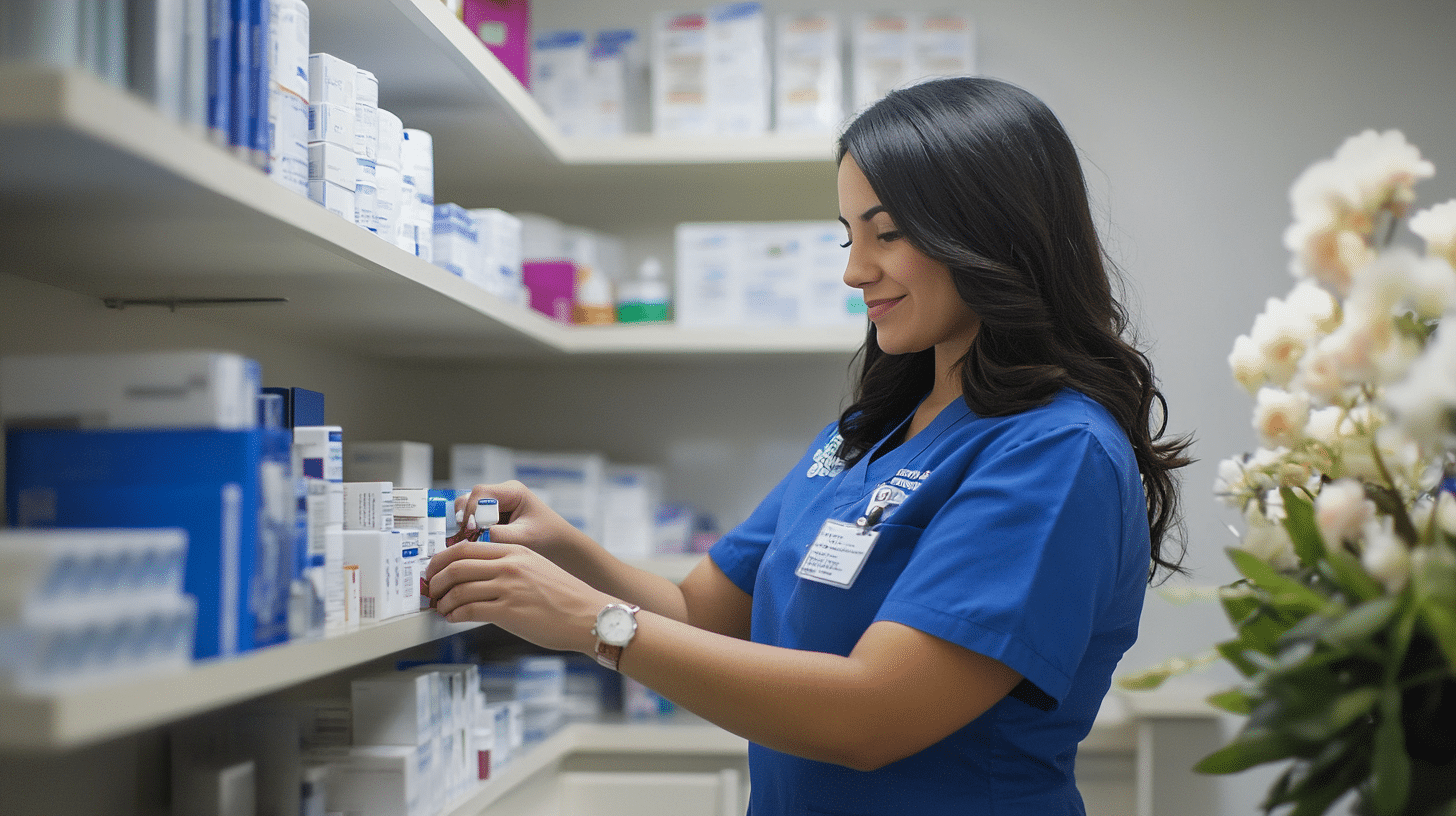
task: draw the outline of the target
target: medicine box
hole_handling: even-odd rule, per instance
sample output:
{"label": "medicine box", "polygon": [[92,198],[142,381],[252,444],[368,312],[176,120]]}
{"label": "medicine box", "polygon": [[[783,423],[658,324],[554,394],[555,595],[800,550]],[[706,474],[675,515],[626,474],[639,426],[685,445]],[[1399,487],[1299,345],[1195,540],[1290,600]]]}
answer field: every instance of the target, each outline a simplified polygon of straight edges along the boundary
{"label": "medicine box", "polygon": [[318,103],[309,103],[308,139],[310,144],[321,142],[328,142],[350,150],[354,150],[356,114],[352,106],[343,106]]}
{"label": "medicine box", "polygon": [[394,515],[393,483],[373,480],[372,482],[344,482],[344,516],[343,525],[345,530],[367,530],[386,531],[394,528]]}
{"label": "medicine box", "polygon": [[528,293],[528,302],[531,308],[559,322],[571,324],[575,300],[576,263],[568,260],[528,260],[523,263],[523,281]]}
{"label": "medicine box", "polygon": [[572,525],[585,532],[594,540],[601,541],[602,519],[601,503],[606,463],[604,457],[598,453],[544,452],[514,451],[515,477],[531,489],[544,491],[550,495],[550,506]]}
{"label": "medicine box", "polygon": [[713,122],[708,102],[708,62],[707,19],[703,13],[659,13],[653,17],[651,41],[652,113],[652,132],[660,136],[701,135],[713,133]]}
{"label": "medicine box", "polygon": [[326,811],[354,814],[358,816],[426,816],[434,811],[425,807],[427,783],[423,778],[434,765],[430,746],[354,746],[343,756],[328,761],[329,777]]}
{"label": "medicine box", "polygon": [[478,284],[480,280],[480,266],[481,258],[478,225],[474,216],[467,210],[455,204],[448,203],[435,206],[433,214],[433,262],[454,274]]}
{"label": "medicine box", "polygon": [[351,682],[351,696],[353,715],[353,737],[355,745],[420,745],[434,737],[438,729],[441,687],[439,674],[431,671],[415,672],[389,672],[356,679]]}
{"label": "medicine box", "polygon": [[339,186],[352,188],[356,186],[357,168],[356,161],[357,155],[352,148],[328,142],[316,142],[308,145],[308,176],[310,181],[321,180]]}
{"label": "medicine box", "polygon": [[782,13],[776,17],[775,34],[774,131],[783,134],[833,134],[844,118],[842,67],[842,32],[838,16],[828,12]]}
{"label": "medicine box", "polygon": [[718,4],[710,7],[707,14],[707,98],[713,132],[720,135],[763,135],[769,130],[770,100],[770,81],[766,16],[761,3],[755,1]]}
{"label": "medicine box", "polygon": [[739,225],[731,223],[680,223],[675,231],[676,270],[674,311],[676,322],[683,327],[737,326],[743,322],[743,288]]}
{"label": "medicine box", "polygon": [[281,87],[273,87],[270,93],[269,118],[270,132],[270,172],[276,182],[300,195],[307,196],[309,127],[308,105],[305,99]]}
{"label": "medicine box", "polygon": [[309,64],[310,60],[310,20],[308,6],[304,0],[273,0],[271,40],[273,47],[273,65],[272,78],[275,84],[306,103],[311,96]]}
{"label": "medicine box", "polygon": [[341,186],[321,180],[309,180],[309,198],[322,206],[329,211],[351,222],[355,219],[355,188],[351,185],[347,187]]}
{"label": "medicine box", "polygon": [[0,529],[0,621],[18,620],[71,604],[120,598],[174,597],[182,594],[187,541],[186,532],[180,529],[96,529]]}
{"label": "medicine box", "polygon": [[[400,556],[399,535],[397,531],[359,530],[346,529],[342,532],[343,546],[343,559],[346,569],[346,580],[358,580],[359,622],[371,622],[388,619],[398,614],[399,589],[396,583],[399,577],[398,563]],[[356,567],[353,576],[348,575],[348,566]],[[346,605],[352,600],[346,595]]]}
{"label": "medicine box", "polygon": [[976,70],[974,27],[972,20],[965,15],[946,12],[942,13],[924,13],[915,15],[914,48],[914,71],[916,78],[966,76],[973,75]]}
{"label": "medicine box", "polygon": [[320,392],[294,387],[263,387],[262,392],[280,395],[283,399],[284,412],[283,423],[285,427],[292,428],[296,426],[324,426],[324,395]]}
{"label": "medicine box", "polygon": [[530,31],[530,0],[462,0],[462,18],[464,23],[518,80],[525,88],[530,86],[529,48],[531,40]]}
{"label": "medicine box", "polygon": [[522,264],[522,220],[507,212],[492,207],[469,210],[476,220],[479,232],[481,284],[486,290],[511,302],[521,303],[523,287]]}
{"label": "medicine box", "polygon": [[6,437],[6,502],[9,519],[18,527],[92,528],[101,523],[127,528],[179,527],[188,535],[184,590],[197,598],[196,659],[228,656],[287,640],[288,591],[295,577],[295,536],[289,463],[291,442],[287,430],[262,428],[246,431],[196,430],[10,430]]}
{"label": "medicine box", "polygon": [[356,101],[357,66],[328,53],[314,53],[309,55],[308,66],[309,89],[308,97],[311,104],[323,104],[346,107],[351,113]]}
{"label": "medicine box", "polygon": [[587,70],[586,110],[583,123],[586,135],[601,138],[611,138],[648,130],[647,111],[648,80],[646,65],[645,43],[638,32],[628,29],[598,31],[592,39]]}
{"label": "medicine box", "polygon": [[602,547],[620,558],[648,558],[656,553],[655,522],[657,507],[660,502],[662,474],[659,469],[645,466],[607,465],[604,476]]}
{"label": "medicine box", "polygon": [[0,686],[38,694],[51,694],[68,689],[152,673],[181,670],[191,663],[196,620],[196,600],[189,595],[135,598],[119,597],[60,605],[28,620],[0,621]]}
{"label": "medicine box", "polygon": [[876,13],[857,13],[852,15],[851,32],[851,64],[852,102],[854,110],[862,110],[882,97],[890,91],[908,84],[915,78],[913,26],[913,16],[907,13],[880,12]]}
{"label": "medicine box", "polygon": [[341,426],[297,425],[292,429],[294,470],[298,475],[338,482],[343,480],[343,432]]}
{"label": "medicine box", "polygon": [[539,34],[535,37],[531,57],[531,92],[545,113],[557,126],[563,136],[574,137],[586,135],[586,126],[589,49],[585,33],[581,31],[554,31]]}
{"label": "medicine box", "polygon": [[351,442],[345,446],[344,472],[349,481],[389,481],[396,485],[395,503],[400,501],[399,488],[404,487],[427,488],[433,481],[433,448],[429,443],[406,441],[380,441],[376,442]]}
{"label": "medicine box", "polygon": [[256,426],[256,403],[260,385],[260,367],[256,361],[231,353],[207,351],[12,355],[0,358],[0,420],[8,427],[27,425],[103,429],[186,428],[247,429]]}
{"label": "medicine box", "polygon": [[515,479],[515,461],[512,449],[499,445],[458,443],[452,445],[450,451],[450,482],[456,489],[468,491],[478,484],[496,484]]}

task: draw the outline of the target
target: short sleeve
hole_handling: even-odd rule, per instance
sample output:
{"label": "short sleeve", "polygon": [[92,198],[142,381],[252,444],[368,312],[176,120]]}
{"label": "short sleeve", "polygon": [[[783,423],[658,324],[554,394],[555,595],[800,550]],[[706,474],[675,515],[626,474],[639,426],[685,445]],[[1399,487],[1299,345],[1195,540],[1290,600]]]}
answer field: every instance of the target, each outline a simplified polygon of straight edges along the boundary
{"label": "short sleeve", "polygon": [[1058,702],[1064,697],[1092,638],[1094,622],[1118,588],[1124,557],[1125,479],[1095,434],[1084,425],[1071,425],[991,454],[967,469],[961,483],[928,522],[907,565],[879,608],[876,619],[902,623],[1005,663]]}

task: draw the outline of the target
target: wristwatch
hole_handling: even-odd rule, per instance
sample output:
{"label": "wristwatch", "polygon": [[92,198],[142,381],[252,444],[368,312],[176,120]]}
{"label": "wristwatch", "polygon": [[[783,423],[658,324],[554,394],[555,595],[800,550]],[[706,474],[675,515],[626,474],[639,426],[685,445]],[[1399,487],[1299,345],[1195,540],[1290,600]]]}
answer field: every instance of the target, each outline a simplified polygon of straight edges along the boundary
{"label": "wristwatch", "polygon": [[611,670],[616,671],[624,648],[631,642],[637,628],[636,614],[641,607],[613,602],[604,607],[598,614],[592,633],[597,639],[595,654],[597,662]]}

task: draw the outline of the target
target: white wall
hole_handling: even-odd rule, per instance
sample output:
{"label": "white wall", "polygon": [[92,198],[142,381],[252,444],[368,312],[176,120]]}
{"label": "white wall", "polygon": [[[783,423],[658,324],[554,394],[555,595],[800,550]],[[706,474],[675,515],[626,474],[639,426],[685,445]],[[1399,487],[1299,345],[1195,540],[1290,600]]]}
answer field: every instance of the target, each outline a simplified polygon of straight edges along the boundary
{"label": "white wall", "polygon": [[[1456,197],[1456,85],[1456,11],[1448,0],[1081,0],[980,0],[956,4],[977,19],[981,72],[1016,83],[1041,96],[1058,113],[1085,154],[1085,165],[1106,224],[1104,238],[1129,279],[1144,338],[1150,346],[1170,404],[1173,429],[1196,434],[1199,463],[1187,469],[1185,488],[1192,583],[1223,583],[1234,577],[1221,550],[1234,541],[1224,526],[1230,520],[1210,495],[1217,461],[1254,446],[1249,399],[1232,383],[1224,360],[1235,336],[1246,331],[1267,297],[1284,294],[1291,284],[1280,239],[1288,217],[1287,187],[1306,165],[1331,154],[1344,138],[1366,128],[1398,128],[1438,166],[1438,176],[1417,189],[1424,205]],[[1213,606],[1174,607],[1151,593],[1141,639],[1123,665],[1139,668],[1228,636],[1227,624]],[[643,25],[651,6],[589,0],[549,0],[538,5],[537,28]],[[1261,770],[1224,782],[1222,815],[1253,814],[1271,775]],[[895,6],[939,8],[940,2],[886,4],[870,0],[765,0],[771,11],[833,6],[845,10]],[[1219,668],[1202,679],[1230,683],[1233,673]]]}

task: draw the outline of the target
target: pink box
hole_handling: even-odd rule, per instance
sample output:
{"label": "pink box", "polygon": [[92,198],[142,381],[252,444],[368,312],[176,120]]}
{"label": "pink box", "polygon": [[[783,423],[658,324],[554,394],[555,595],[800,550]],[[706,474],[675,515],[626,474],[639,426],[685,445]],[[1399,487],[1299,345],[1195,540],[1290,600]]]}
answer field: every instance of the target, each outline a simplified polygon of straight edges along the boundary
{"label": "pink box", "polygon": [[523,262],[523,281],[529,292],[529,303],[532,308],[560,322],[571,323],[573,313],[576,267],[572,261],[562,260],[531,260]]}
{"label": "pink box", "polygon": [[530,0],[464,0],[462,10],[463,22],[525,87],[529,88]]}

